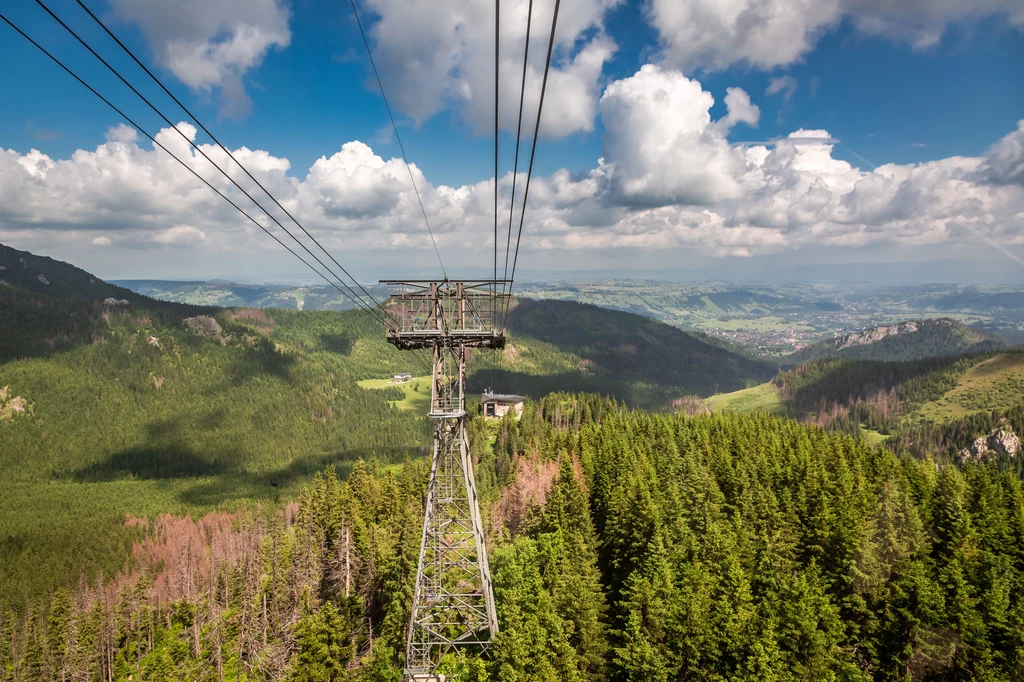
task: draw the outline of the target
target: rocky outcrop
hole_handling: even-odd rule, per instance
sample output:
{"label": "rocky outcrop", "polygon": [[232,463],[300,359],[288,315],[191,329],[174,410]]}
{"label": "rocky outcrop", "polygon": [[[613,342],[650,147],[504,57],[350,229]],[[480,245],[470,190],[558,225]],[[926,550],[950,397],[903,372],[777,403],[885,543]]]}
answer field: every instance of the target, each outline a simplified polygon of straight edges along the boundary
{"label": "rocky outcrop", "polygon": [[183,321],[190,329],[203,336],[210,337],[217,337],[222,333],[222,328],[216,320],[209,316],[201,315],[194,317],[187,318]]}
{"label": "rocky outcrop", "polygon": [[838,337],[836,341],[836,348],[840,350],[854,346],[875,343],[891,336],[909,335],[918,331],[918,324],[912,321],[891,325],[878,326],[860,333],[853,333]]}
{"label": "rocky outcrop", "polygon": [[27,402],[23,397],[10,395],[10,389],[8,385],[0,389],[0,421],[8,421],[21,414],[25,414],[29,408]]}
{"label": "rocky outcrop", "polygon": [[103,304],[107,306],[115,307],[120,306],[129,306],[130,304],[128,300],[122,299],[117,299],[112,297],[104,298]]}
{"label": "rocky outcrop", "polygon": [[1000,456],[1014,458],[1021,450],[1021,440],[1007,424],[994,430],[986,436],[979,437],[968,447],[961,450],[959,454],[961,462],[977,462],[983,459],[990,452]]}
{"label": "rocky outcrop", "polygon": [[1003,456],[1014,457],[1020,452],[1021,444],[1020,439],[1008,426],[995,432],[989,437],[988,444],[988,448]]}

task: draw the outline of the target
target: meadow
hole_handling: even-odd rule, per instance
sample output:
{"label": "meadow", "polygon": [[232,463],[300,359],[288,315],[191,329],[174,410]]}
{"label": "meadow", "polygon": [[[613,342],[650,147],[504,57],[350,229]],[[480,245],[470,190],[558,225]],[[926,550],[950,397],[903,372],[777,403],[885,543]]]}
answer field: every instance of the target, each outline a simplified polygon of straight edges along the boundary
{"label": "meadow", "polygon": [[419,416],[425,417],[429,411],[431,395],[430,375],[415,377],[405,382],[396,382],[392,379],[373,379],[357,381],[357,385],[362,388],[375,390],[386,389],[391,389],[388,394],[397,396],[396,391],[400,392],[402,398],[389,401],[391,405],[402,410],[410,411]]}

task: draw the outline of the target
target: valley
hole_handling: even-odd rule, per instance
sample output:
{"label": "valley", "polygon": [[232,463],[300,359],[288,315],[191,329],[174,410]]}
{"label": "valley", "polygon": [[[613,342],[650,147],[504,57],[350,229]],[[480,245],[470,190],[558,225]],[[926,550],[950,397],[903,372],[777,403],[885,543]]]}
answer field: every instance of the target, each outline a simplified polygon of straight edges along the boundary
{"label": "valley", "polygon": [[[824,283],[737,284],[717,282],[678,282],[616,279],[590,282],[526,281],[516,286],[521,296],[535,299],[573,301],[646,316],[685,330],[700,332],[758,356],[775,359],[800,350],[822,340],[880,325],[895,324],[911,320],[947,318],[998,336],[1009,345],[1024,343],[1024,289],[1007,286],[834,284]],[[158,299],[192,304],[317,309],[351,309],[353,305],[329,287],[258,284],[241,285],[222,282],[172,282],[128,280],[114,283]],[[384,291],[369,287],[376,295]]]}
{"label": "valley", "polygon": [[[509,310],[509,344],[499,353],[477,351],[469,356],[467,383],[474,394],[495,387],[529,396],[521,419],[485,420],[472,399],[468,426],[502,629],[489,656],[446,656],[441,668],[455,680],[510,679],[510,669],[527,669],[527,680],[642,679],[653,664],[665,680],[713,674],[743,678],[761,661],[759,651],[776,651],[775,670],[863,680],[864,665],[893,677],[931,649],[920,622],[962,638],[943,669],[1013,671],[993,630],[968,631],[950,606],[904,606],[903,590],[944,590],[951,567],[970,566],[965,591],[988,590],[986,567],[1019,561],[1012,549],[1024,531],[1008,520],[1021,502],[1022,462],[1004,453],[959,454],[994,433],[1009,445],[1024,428],[1024,355],[984,331],[946,319],[913,318],[808,345],[789,362],[756,357],[703,332],[687,331],[646,315],[568,300],[522,297]],[[71,265],[0,247],[7,278],[0,288],[0,340],[0,466],[7,492],[0,500],[0,633],[12,646],[0,651],[0,680],[55,679],[55,658],[86,679],[281,679],[300,671],[334,670],[335,678],[364,682],[397,679],[396,653],[404,641],[428,469],[430,380],[415,355],[396,352],[367,312],[202,304],[163,301],[111,285]],[[976,553],[967,558],[950,549],[950,512],[983,495],[989,500],[969,510],[969,527],[1000,530],[966,537]],[[974,623],[1001,617],[987,602],[969,608]],[[816,632],[823,646],[810,649],[797,631]],[[719,312],[727,318],[727,300],[702,294]],[[79,642],[43,634],[60,630],[81,633]],[[844,612],[847,599],[861,600],[860,611]],[[901,638],[916,642],[909,649],[889,646]]]}
{"label": "valley", "polygon": [[[215,509],[235,510],[292,499],[309,476],[330,464],[342,476],[361,458],[386,466],[425,455],[430,444],[426,414],[430,389],[420,361],[389,346],[378,323],[363,311],[225,308],[161,301],[107,283],[71,265],[0,245],[4,282],[0,284],[0,318],[14,323],[0,326],[0,388],[9,391],[0,402],[0,472],[16,489],[0,501],[0,551],[10,559],[0,564],[0,583],[16,586],[9,595],[39,595],[64,580],[109,575],[124,563],[139,532],[123,525],[126,515],[145,517],[159,513],[202,514]],[[692,394],[711,395],[718,387],[736,389],[771,378],[773,368],[651,319],[574,303],[525,301],[511,311],[512,341],[500,357],[480,352],[470,360],[468,383],[476,394],[493,386],[500,368],[502,389],[540,398],[552,391],[588,391],[613,396],[634,406],[662,409],[673,399]],[[396,387],[389,377],[412,369],[416,378]],[[15,399],[24,409],[16,412],[7,406]]]}

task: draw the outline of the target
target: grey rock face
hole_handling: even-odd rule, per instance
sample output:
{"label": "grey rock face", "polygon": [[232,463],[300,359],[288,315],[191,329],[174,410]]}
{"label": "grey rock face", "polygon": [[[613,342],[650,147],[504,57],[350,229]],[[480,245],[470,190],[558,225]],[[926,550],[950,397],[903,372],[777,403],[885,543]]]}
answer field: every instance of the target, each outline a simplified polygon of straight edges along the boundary
{"label": "grey rock face", "polygon": [[209,316],[201,315],[194,317],[186,318],[184,321],[188,327],[200,335],[208,337],[218,337],[222,331],[222,328],[216,320]]}
{"label": "grey rock face", "polygon": [[919,330],[916,322],[911,321],[893,325],[881,326],[859,333],[854,333],[843,336],[836,339],[836,345],[838,349],[843,349],[858,345],[865,345],[880,341],[890,336],[899,336],[911,334]]}
{"label": "grey rock face", "polygon": [[1021,451],[1021,440],[1007,424],[994,430],[986,436],[979,437],[968,447],[961,450],[959,456],[962,462],[979,462],[987,453],[992,452],[998,455],[1013,458]]}

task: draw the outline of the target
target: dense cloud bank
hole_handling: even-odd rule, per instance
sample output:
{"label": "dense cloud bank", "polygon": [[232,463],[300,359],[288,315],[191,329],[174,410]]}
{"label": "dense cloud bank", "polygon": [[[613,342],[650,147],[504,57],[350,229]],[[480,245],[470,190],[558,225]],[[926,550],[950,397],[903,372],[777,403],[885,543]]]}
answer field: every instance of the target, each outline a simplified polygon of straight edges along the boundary
{"label": "dense cloud bank", "polygon": [[[536,179],[531,187],[527,234],[535,249],[669,248],[690,245],[709,255],[756,255],[811,246],[930,245],[985,238],[1003,244],[1021,243],[1024,232],[1024,121],[980,157],[955,157],[919,164],[858,168],[832,156],[835,143],[826,130],[798,130],[770,145],[737,146],[727,139],[733,127],[757,125],[760,110],[743,90],[730,87],[724,96],[728,113],[716,121],[710,117],[714,96],[679,71],[647,64],[631,77],[609,83],[598,103],[604,126],[604,155],[591,171],[578,176],[564,170]],[[203,243],[204,249],[279,248],[160,150],[123,124],[109,130],[105,143],[92,150],[79,150],[68,159],[53,159],[37,151],[0,150],[0,239],[24,244],[25,232],[100,246],[159,247]],[[334,247],[397,248],[427,245],[427,235],[402,159],[383,159],[363,142],[353,141],[316,161],[303,177],[293,173],[289,161],[262,150],[238,149],[233,153],[317,236]],[[412,170],[440,246],[469,249],[493,225],[492,180],[456,187],[434,184],[414,165]],[[159,141],[228,194],[238,193],[169,127],[158,134]],[[200,147],[247,188],[254,185],[215,146]],[[502,177],[498,188],[508,197],[512,177]],[[196,129],[182,122],[178,128],[192,140]]]}

